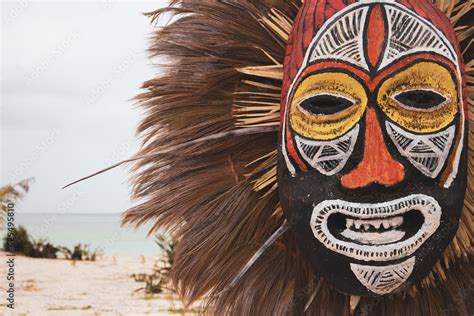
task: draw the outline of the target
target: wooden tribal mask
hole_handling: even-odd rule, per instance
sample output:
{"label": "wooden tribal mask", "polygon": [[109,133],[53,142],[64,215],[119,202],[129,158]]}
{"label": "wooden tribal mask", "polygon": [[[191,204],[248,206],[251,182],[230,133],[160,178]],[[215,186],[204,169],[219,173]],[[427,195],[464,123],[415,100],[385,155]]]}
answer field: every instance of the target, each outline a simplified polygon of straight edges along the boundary
{"label": "wooden tribal mask", "polygon": [[464,68],[458,42],[450,22],[429,1],[365,1],[355,2],[306,0],[298,13],[289,39],[285,61],[281,105],[281,125],[278,161],[278,182],[281,205],[302,250],[316,273],[346,295],[375,296],[399,292],[424,279],[439,259],[456,232],[463,207],[467,174],[467,131]]}

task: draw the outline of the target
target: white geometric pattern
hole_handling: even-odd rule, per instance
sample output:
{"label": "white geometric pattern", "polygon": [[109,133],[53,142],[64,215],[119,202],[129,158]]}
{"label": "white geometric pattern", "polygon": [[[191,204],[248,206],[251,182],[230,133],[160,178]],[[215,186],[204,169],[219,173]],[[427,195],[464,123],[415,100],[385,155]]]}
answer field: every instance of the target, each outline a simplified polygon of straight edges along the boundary
{"label": "white geometric pattern", "polygon": [[382,62],[380,68],[383,68],[398,59],[409,54],[419,52],[433,52],[445,57],[456,64],[457,58],[451,45],[444,35],[435,29],[431,23],[407,10],[402,9],[391,5],[386,5],[388,23],[389,27],[389,35],[388,37],[389,43]]}
{"label": "white geometric pattern", "polygon": [[387,121],[386,124],[387,132],[401,154],[409,160],[411,164],[427,176],[435,179],[443,168],[453,142],[455,131],[455,127],[454,125],[441,132],[433,134],[417,135],[410,133],[395,125]]}
{"label": "white geometric pattern", "polygon": [[350,264],[352,271],[357,278],[367,289],[376,294],[382,295],[387,294],[392,292],[405,282],[412,273],[415,262],[415,257],[412,257],[406,261],[399,264],[383,266],[367,266],[355,264]]}
{"label": "white geometric pattern", "polygon": [[368,68],[364,55],[362,43],[363,43],[362,37],[365,20],[367,15],[368,7],[362,7],[348,13],[320,33],[320,38],[311,53],[309,60],[311,62],[322,59],[330,59],[343,60],[363,68],[367,70]]}
{"label": "white geometric pattern", "polygon": [[[433,52],[445,57],[455,63],[457,62],[457,57],[451,44],[441,32],[435,29],[430,22],[414,14],[399,4],[388,1],[377,1],[384,4],[388,25],[388,45],[382,60],[379,71],[398,59],[413,53],[422,52]],[[347,13],[339,15],[332,23],[326,23],[318,32],[317,38],[309,55],[309,62],[325,59],[343,60],[368,70],[363,49],[363,32],[368,10],[368,3],[355,8],[346,8]]]}
{"label": "white geometric pattern", "polygon": [[359,133],[359,125],[356,125],[354,128],[343,136],[337,139],[329,141],[321,141],[311,140],[298,136],[295,137],[297,146],[305,161],[324,175],[333,175],[340,171],[344,166],[352,153]]}

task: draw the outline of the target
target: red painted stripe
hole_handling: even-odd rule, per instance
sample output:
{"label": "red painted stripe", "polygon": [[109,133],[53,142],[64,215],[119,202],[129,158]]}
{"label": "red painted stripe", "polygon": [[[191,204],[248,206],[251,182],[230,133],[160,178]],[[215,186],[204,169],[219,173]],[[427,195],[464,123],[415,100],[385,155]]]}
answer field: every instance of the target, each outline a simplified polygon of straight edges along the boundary
{"label": "red painted stripe", "polygon": [[374,67],[377,65],[380,59],[383,55],[383,51],[385,39],[385,34],[387,30],[384,18],[384,13],[380,5],[376,5],[371,11],[367,28],[368,46],[368,59],[370,64]]}

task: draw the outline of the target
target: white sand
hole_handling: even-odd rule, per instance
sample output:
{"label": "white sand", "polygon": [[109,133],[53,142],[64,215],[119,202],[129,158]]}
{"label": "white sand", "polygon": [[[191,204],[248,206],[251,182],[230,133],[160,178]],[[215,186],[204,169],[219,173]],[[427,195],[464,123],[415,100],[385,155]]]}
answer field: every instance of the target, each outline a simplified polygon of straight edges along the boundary
{"label": "white sand", "polygon": [[[170,301],[171,295],[167,294],[162,294],[151,297],[142,291],[134,293],[136,289],[142,287],[145,283],[138,283],[130,276],[134,273],[146,273],[151,271],[156,258],[150,257],[107,257],[94,262],[79,261],[74,264],[70,261],[63,260],[36,259],[19,256],[15,256],[15,311],[6,308],[7,271],[6,254],[1,252],[0,267],[0,315],[173,315],[182,314],[182,306],[178,300]],[[195,315],[190,312],[186,315]]]}

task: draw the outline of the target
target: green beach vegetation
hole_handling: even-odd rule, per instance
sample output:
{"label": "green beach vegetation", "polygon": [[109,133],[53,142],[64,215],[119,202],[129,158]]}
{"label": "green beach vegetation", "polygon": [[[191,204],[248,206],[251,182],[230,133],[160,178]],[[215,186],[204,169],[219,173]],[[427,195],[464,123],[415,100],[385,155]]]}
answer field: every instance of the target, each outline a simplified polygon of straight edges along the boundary
{"label": "green beach vegetation", "polygon": [[146,294],[158,294],[164,292],[164,291],[174,293],[173,287],[169,287],[170,281],[170,276],[176,245],[168,238],[162,234],[155,235],[155,241],[161,251],[161,256],[158,261],[154,265],[153,272],[150,274],[133,274],[132,276],[136,282],[141,282],[145,283],[143,287],[138,288],[136,291],[144,290]]}
{"label": "green beach vegetation", "polygon": [[[95,261],[98,257],[102,255],[102,251],[99,249],[91,250],[90,245],[79,243],[71,249],[67,247],[55,245],[49,242],[45,239],[36,240],[32,237],[29,234],[24,226],[20,225],[19,227],[15,227],[11,230],[14,237],[14,249],[17,254],[21,254],[29,257],[38,258],[56,259],[60,257],[69,260],[79,261],[83,260],[88,261]],[[3,248],[4,250],[8,248],[8,239],[6,235],[3,239]]]}
{"label": "green beach vegetation", "polygon": [[[29,234],[24,226],[20,225],[19,227],[8,227],[9,232],[3,239],[3,250],[10,250],[9,244],[10,238],[7,236],[13,236],[14,241],[13,246],[16,253],[35,258],[58,259],[58,254],[62,254],[62,257],[69,260],[81,260],[94,261],[104,253],[99,249],[91,250],[90,245],[80,243],[76,245],[71,249],[63,246],[54,245],[45,239],[40,239],[36,240]],[[29,178],[12,185],[6,185],[0,188],[0,228],[4,227],[7,220],[7,215],[11,205],[22,199],[29,190],[30,184],[34,179]]]}

